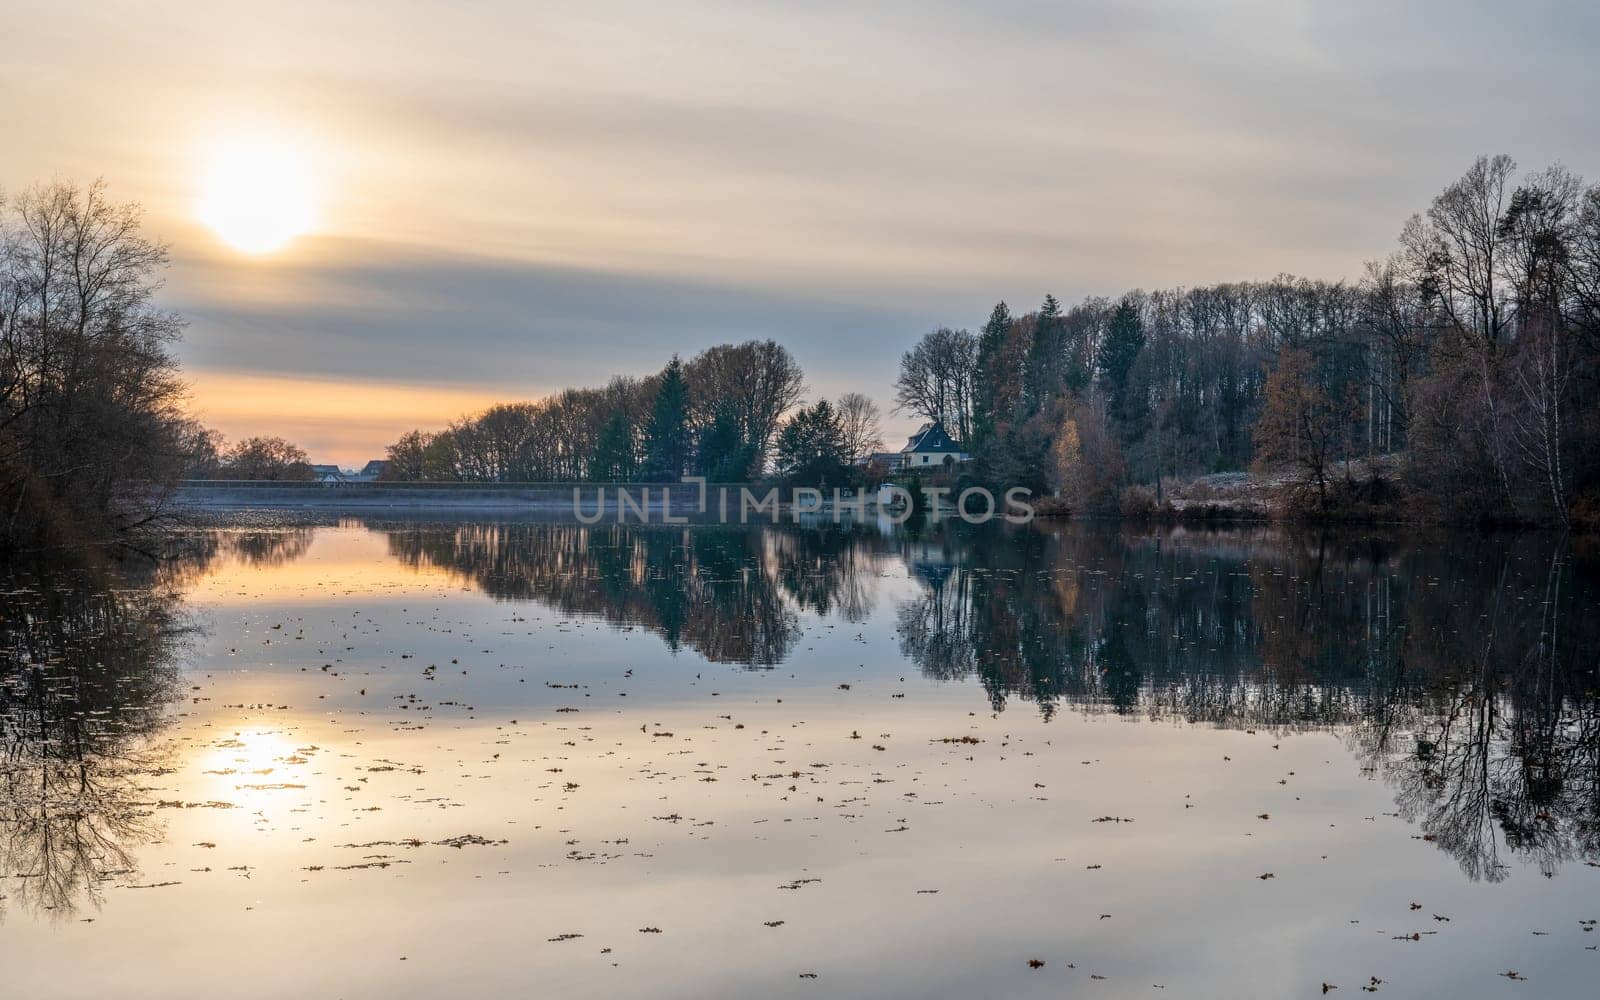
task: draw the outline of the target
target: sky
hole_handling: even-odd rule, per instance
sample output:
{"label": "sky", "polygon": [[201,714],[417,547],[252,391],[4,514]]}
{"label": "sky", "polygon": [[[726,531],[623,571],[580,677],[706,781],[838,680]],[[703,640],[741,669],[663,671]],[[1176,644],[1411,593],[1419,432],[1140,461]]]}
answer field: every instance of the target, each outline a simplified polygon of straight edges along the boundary
{"label": "sky", "polygon": [[[198,415],[230,436],[284,434],[322,461],[359,465],[411,426],[434,427],[487,404],[649,371],[715,343],[774,337],[806,368],[812,397],[864,390],[889,408],[898,355],[935,325],[978,327],[998,299],[1022,312],[1051,292],[1061,298],[1290,274],[1356,279],[1365,261],[1391,253],[1403,222],[1482,153],[1510,152],[1528,170],[1555,162],[1600,179],[1600,133],[1591,101],[1600,88],[1600,6],[1578,0],[1521,3],[1228,0],[1221,2],[833,2],[333,3],[119,2],[48,4],[0,0],[0,192],[45,181],[105,179],[113,197],[144,205],[147,229],[172,247],[163,300],[190,320],[180,351]],[[290,239],[266,250],[227,227],[230,210],[296,220]],[[892,442],[916,423],[902,414],[886,421]]]}

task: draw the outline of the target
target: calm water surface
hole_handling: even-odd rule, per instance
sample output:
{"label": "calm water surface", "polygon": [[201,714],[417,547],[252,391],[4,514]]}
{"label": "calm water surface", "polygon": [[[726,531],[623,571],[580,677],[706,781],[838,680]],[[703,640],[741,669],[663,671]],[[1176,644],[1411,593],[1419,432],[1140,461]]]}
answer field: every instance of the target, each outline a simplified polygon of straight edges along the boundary
{"label": "calm water surface", "polygon": [[534,523],[348,521],[175,533],[166,562],[117,574],[15,571],[0,598],[0,954],[7,996],[336,997],[528,996],[1233,997],[1355,996],[1592,997],[1600,958],[1600,706],[1596,702],[1600,563],[1593,549],[1550,538],[1137,532],[1087,528],[877,530],[594,527]]}

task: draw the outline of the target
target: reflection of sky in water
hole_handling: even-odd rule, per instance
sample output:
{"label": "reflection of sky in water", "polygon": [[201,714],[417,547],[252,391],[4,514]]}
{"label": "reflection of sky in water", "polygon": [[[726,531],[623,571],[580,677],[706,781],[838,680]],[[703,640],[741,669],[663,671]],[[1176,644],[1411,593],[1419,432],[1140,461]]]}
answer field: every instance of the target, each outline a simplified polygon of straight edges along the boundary
{"label": "reflection of sky in water", "polygon": [[[158,835],[101,875],[101,902],[43,912],[8,878],[0,953],[17,994],[310,995],[1062,995],[1317,996],[1325,981],[1352,995],[1377,976],[1384,995],[1581,995],[1597,964],[1594,927],[1597,745],[1593,707],[1568,695],[1593,689],[1593,622],[1546,618],[1593,604],[1590,563],[1547,544],[1316,545],[1264,534],[1119,538],[1086,532],[852,540],[784,532],[609,533],[596,553],[563,528],[348,526],[230,538],[175,577],[200,628],[177,653],[188,665],[169,726],[151,739],[167,761],[124,776]],[[781,654],[766,668],[706,660],[733,648]],[[1451,818],[1487,838],[1492,859],[1449,826]],[[1461,809],[1441,812],[1417,788],[1442,789]],[[1490,744],[1473,743],[1473,715],[1492,715]]]}

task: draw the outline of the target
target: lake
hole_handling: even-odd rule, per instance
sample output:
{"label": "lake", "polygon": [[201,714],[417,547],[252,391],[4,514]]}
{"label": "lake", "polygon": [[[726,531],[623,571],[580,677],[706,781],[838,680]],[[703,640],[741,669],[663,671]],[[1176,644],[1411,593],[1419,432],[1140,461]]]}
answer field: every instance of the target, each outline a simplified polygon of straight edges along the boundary
{"label": "lake", "polygon": [[169,533],[160,562],[90,570],[15,568],[1,595],[0,955],[9,995],[225,997],[591,996],[1128,997],[1458,996],[1590,996],[1600,969],[1600,555],[1592,544],[1539,535],[1145,530],[1090,525],[655,527],[491,520],[393,521],[372,517],[280,522],[257,513],[246,522]]}

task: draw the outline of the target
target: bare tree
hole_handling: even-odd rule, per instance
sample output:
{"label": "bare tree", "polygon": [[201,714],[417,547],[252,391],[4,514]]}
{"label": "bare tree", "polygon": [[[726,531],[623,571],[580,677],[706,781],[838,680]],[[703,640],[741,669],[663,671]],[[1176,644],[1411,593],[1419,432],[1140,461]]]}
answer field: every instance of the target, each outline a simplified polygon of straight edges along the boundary
{"label": "bare tree", "polygon": [[379,477],[381,480],[407,482],[427,479],[427,453],[435,435],[418,430],[412,430],[403,435],[387,449],[387,463]]}
{"label": "bare tree", "polygon": [[1584,188],[1580,179],[1558,165],[1536,174],[1516,190],[1497,230],[1509,243],[1503,262],[1515,294],[1518,337],[1511,377],[1523,405],[1511,408],[1512,441],[1529,466],[1547,485],[1552,515],[1563,524],[1568,522],[1570,463],[1567,458],[1571,393],[1578,366],[1577,346],[1568,327],[1567,295],[1575,243],[1581,231],[1579,210]]}
{"label": "bare tree", "polygon": [[836,410],[843,435],[844,454],[847,462],[852,463],[867,457],[883,447],[882,431],[879,407],[872,399],[859,392],[849,392],[840,397],[836,405]]}
{"label": "bare tree", "polygon": [[1413,216],[1402,233],[1401,244],[1419,282],[1429,289],[1455,326],[1488,344],[1498,343],[1507,331],[1510,317],[1503,265],[1506,237],[1500,228],[1516,166],[1511,157],[1503,155],[1479,157],[1465,175],[1437,196],[1425,216]]}
{"label": "bare tree", "polygon": [[745,441],[752,445],[762,460],[768,454],[782,417],[801,401],[805,388],[803,372],[786,348],[772,340],[758,341],[753,340],[736,345],[717,345],[699,354],[683,367],[689,392],[692,422],[699,427],[708,426],[714,417],[717,405],[724,401],[732,406]]}
{"label": "bare tree", "polygon": [[962,441],[970,440],[978,342],[976,337],[968,331],[941,327],[925,335],[913,349],[903,353],[896,385],[896,411],[914,413],[930,421],[942,421],[949,433]]}
{"label": "bare tree", "polygon": [[1361,287],[1361,318],[1359,323],[1368,351],[1369,396],[1367,436],[1370,448],[1387,451],[1405,443],[1408,418],[1408,399],[1413,376],[1425,359],[1427,312],[1416,285],[1406,279],[1399,256],[1392,256],[1383,262],[1369,261]]}
{"label": "bare tree", "polygon": [[305,450],[280,437],[259,436],[245,439],[224,451],[217,478],[259,481],[303,481],[315,478]]}
{"label": "bare tree", "polygon": [[1485,426],[1481,436],[1504,500],[1511,501],[1512,489],[1498,388],[1501,343],[1510,327],[1512,297],[1506,285],[1505,261],[1507,237],[1500,227],[1516,165],[1508,155],[1478,158],[1464,176],[1437,196],[1425,216],[1414,216],[1402,231],[1402,246],[1414,280],[1445,317],[1457,347],[1466,353],[1477,376],[1477,390]]}
{"label": "bare tree", "polygon": [[1586,338],[1590,352],[1600,351],[1600,183],[1587,189],[1582,196],[1574,229],[1571,250],[1567,263],[1571,292],[1573,321]]}
{"label": "bare tree", "polygon": [[110,201],[101,182],[82,188],[61,182],[26,191],[0,223],[0,503],[0,535],[15,537],[25,531],[75,536],[112,534],[144,522],[154,513],[184,464],[184,438],[190,434],[179,407],[185,391],[169,348],[182,329],[181,320],[153,304],[168,248],[142,235],[140,208]]}

